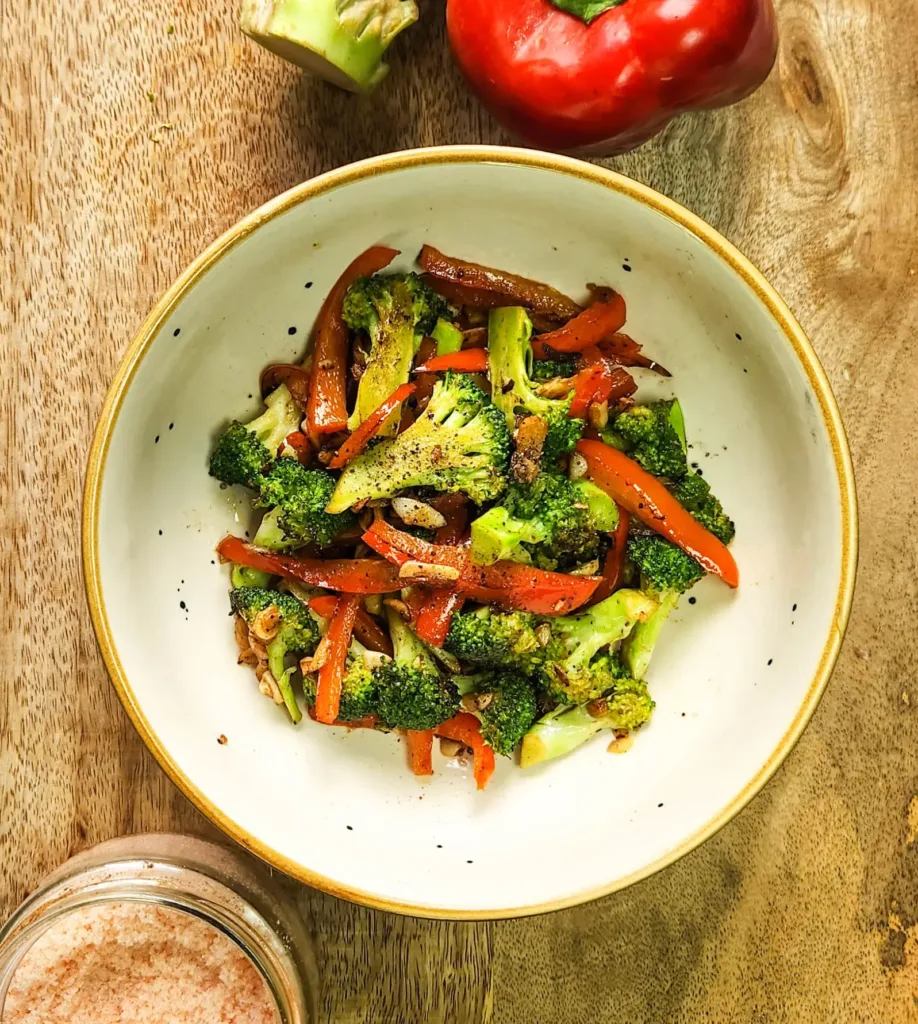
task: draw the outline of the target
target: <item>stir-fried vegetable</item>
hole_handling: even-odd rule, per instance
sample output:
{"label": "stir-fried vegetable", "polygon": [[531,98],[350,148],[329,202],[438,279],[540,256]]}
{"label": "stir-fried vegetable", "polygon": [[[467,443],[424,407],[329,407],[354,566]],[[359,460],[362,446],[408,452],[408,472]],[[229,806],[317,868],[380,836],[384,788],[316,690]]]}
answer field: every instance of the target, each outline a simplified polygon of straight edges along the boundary
{"label": "stir-fried vegetable", "polygon": [[311,360],[270,365],[262,375],[263,412],[247,423],[233,422],[217,441],[209,466],[220,482],[248,487],[263,514],[252,543],[230,535],[216,547],[222,561],[230,563],[240,660],[254,667],[262,690],[299,722],[298,686],[310,718],[323,725],[400,732],[413,774],[429,777],[436,769],[435,737],[446,756],[472,757],[475,782],[482,790],[495,770],[495,753],[534,766],[572,751],[604,729],[620,736],[645,726],[655,708],[645,681],[662,633],[681,596],[708,572],[737,587],[738,569],[729,549],[736,527],[704,477],[689,470],[685,418],[679,400],[635,401],[642,370],[669,376],[623,329],[628,314],[623,296],[609,286],[590,285],[583,305],[548,284],[450,256],[424,245],[417,260],[423,273],[380,273],[399,253],[374,245],[348,265],[321,306]]}

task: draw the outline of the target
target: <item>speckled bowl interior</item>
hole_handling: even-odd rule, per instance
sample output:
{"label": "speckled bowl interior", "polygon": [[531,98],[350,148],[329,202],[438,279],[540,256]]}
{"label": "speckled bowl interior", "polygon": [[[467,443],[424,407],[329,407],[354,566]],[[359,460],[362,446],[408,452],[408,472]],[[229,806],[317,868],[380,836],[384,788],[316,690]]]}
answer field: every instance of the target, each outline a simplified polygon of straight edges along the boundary
{"label": "speckled bowl interior", "polygon": [[[576,161],[519,151],[478,149],[417,152],[369,161],[306,183],[248,217],[203,255],[161,300],[126,356],[108,400],[90,460],[85,514],[85,555],[91,610],[110,671],[131,718],[170,775],[208,816],[259,855],[313,885],[375,906],[432,916],[500,917],[569,905],[621,887],[684,854],[737,812],[783,759],[812,713],[835,659],[853,585],[855,514],[849,459],[833,399],[810,347],[778,297],[728,243],[679,207],[637,184]],[[674,373],[671,382],[640,372],[641,396],[678,394],[685,408],[692,458],[738,523],[735,551],[743,583],[735,594],[713,578],[703,581],[669,624],[649,675],[656,713],[626,755],[611,755],[602,736],[566,758],[526,772],[503,760],[486,793],[476,792],[468,773],[436,755],[434,778],[419,782],[406,769],[404,746],[391,736],[299,725],[259,694],[251,669],[238,666],[227,602],[228,575],[212,551],[221,536],[250,527],[250,509],[243,495],[222,489],[206,474],[209,449],[226,419],[256,414],[259,371],[268,363],[301,357],[321,301],[343,266],[364,247],[380,241],[402,250],[404,269],[425,240],[449,252],[547,280],[579,298],[588,280],[614,285],[628,300],[628,331]]]}

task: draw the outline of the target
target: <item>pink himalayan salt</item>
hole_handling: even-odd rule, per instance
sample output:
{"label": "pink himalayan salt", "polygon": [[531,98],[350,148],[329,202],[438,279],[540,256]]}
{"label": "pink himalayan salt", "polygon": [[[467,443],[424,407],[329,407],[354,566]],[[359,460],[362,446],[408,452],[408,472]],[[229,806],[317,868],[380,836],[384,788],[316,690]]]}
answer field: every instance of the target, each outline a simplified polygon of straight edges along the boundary
{"label": "pink himalayan salt", "polygon": [[279,1016],[264,979],[246,955],[230,939],[205,922],[181,912],[145,904],[125,902],[81,908],[55,924],[29,949],[14,974],[3,1009],[2,1024],[278,1024]]}

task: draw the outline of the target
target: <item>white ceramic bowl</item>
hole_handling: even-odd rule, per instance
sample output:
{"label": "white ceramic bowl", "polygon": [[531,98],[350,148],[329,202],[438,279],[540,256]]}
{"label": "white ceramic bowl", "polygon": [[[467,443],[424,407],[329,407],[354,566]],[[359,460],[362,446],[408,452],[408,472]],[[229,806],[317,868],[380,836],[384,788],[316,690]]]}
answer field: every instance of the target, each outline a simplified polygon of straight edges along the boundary
{"label": "white ceramic bowl", "polygon": [[[757,271],[719,235],[679,206],[639,184],[585,163],[521,150],[477,147],[410,152],[369,160],[306,182],[251,214],[209,248],[161,299],[127,351],[106,403],[90,457],[84,516],[85,571],[95,628],[114,684],[137,729],[169,775],[199,808],[240,843],[302,881],[371,906],[431,917],[507,917],[560,908],[612,892],[668,864],[710,836],[753,796],[787,755],[813,712],[833,666],[848,615],[856,562],[856,512],[851,464],[838,411],[814,352],[786,307]],[[216,563],[212,547],[226,532],[241,532],[249,512],[206,474],[214,434],[229,417],[247,418],[258,410],[257,381],[264,364],[299,357],[320,303],[345,263],[371,243],[384,242],[403,250],[406,269],[424,240],[455,254],[548,281],[579,297],[587,280],[614,284],[628,300],[628,331],[671,371],[686,414],[693,456],[738,524],[735,552],[743,580],[737,594],[708,578],[668,625],[650,675],[656,715],[625,756],[610,755],[600,737],[569,757],[526,772],[502,762],[486,793],[477,793],[468,775],[441,766],[430,782],[417,781],[406,769],[404,747],[392,737],[291,723],[259,693],[250,669],[237,666],[227,599],[227,571]],[[668,383],[642,373],[642,394],[666,394]]]}

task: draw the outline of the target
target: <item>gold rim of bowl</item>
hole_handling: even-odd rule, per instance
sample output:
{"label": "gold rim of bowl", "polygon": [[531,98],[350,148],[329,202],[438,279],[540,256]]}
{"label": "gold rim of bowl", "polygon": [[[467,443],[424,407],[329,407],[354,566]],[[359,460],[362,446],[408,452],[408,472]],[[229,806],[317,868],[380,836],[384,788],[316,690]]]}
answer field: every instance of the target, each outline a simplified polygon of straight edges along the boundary
{"label": "gold rim of bowl", "polygon": [[[709,225],[670,199],[641,184],[606,169],[569,158],[527,150],[489,146],[431,147],[376,157],[333,170],[301,184],[270,201],[234,225],[191,264],[158,301],[132,341],[119,366],[105,401],[90,450],[84,497],[82,532],[84,573],[91,618],[105,664],[131,722],[170,779],[199,810],[240,845],[297,880],[331,894],[376,909],[435,919],[478,920],[515,918],[572,907],[618,891],[661,870],[700,845],[736,816],[768,781],[794,747],[819,703],[835,664],[849,616],[854,588],[858,544],[856,497],[852,464],[841,417],[827,377],[808,339],[782,299],[753,264]],[[98,530],[101,487],[109,445],[125,395],[142,361],[162,325],[191,287],[232,249],[266,222],[302,203],[349,183],[413,167],[465,163],[509,164],[549,170],[582,179],[626,195],[679,223],[728,264],[754,291],[789,341],[815,393],[831,444],[838,480],[842,514],[840,578],[831,628],[808,692],[790,725],[770,756],[741,792],[701,828],[659,858],[634,873],[563,898],[535,904],[503,908],[461,909],[403,902],[338,883],[308,869],[265,844],[222,812],[177,766],[147,720],[120,661],[107,616],[100,578]]]}

